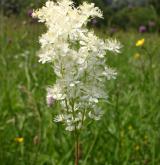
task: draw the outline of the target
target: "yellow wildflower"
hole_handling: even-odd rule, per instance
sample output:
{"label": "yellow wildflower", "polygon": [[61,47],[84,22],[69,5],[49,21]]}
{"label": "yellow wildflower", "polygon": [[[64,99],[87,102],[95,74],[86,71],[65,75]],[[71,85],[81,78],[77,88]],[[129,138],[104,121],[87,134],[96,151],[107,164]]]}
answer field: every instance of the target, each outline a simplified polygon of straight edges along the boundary
{"label": "yellow wildflower", "polygon": [[24,139],[23,137],[16,137],[15,140],[16,142],[21,143],[25,140]]}
{"label": "yellow wildflower", "polygon": [[140,54],[139,53],[135,53],[134,55],[134,59],[137,60],[140,58]]}
{"label": "yellow wildflower", "polygon": [[136,46],[139,47],[144,45],[145,39],[143,38],[141,39],[136,42]]}
{"label": "yellow wildflower", "polygon": [[135,53],[133,57],[135,60],[141,59],[140,58],[141,55],[139,53]]}
{"label": "yellow wildflower", "polygon": [[129,125],[128,128],[130,130],[134,129],[133,128],[132,125]]}
{"label": "yellow wildflower", "polygon": [[140,146],[138,145],[137,146],[136,144],[135,149],[137,152],[140,148]]}

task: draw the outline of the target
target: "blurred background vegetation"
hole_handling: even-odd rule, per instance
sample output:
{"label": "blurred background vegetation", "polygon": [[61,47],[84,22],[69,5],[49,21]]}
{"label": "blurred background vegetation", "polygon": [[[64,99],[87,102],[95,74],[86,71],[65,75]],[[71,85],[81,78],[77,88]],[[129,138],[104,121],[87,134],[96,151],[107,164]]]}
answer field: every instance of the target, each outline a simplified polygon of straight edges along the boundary
{"label": "blurred background vegetation", "polygon": [[[155,31],[159,31],[160,29],[159,24],[160,26],[160,5],[159,0],[86,0],[86,1],[90,2],[94,2],[103,12],[104,16],[104,20],[96,19],[92,20],[92,25],[96,27],[110,27],[113,32],[119,28],[126,30],[129,28],[137,29],[141,31],[147,31],[151,32]],[[26,16],[34,9],[41,6],[45,3],[46,0],[24,0],[26,1],[18,0],[1,0],[1,2],[0,9],[2,13],[7,16],[11,16],[12,14],[17,15]],[[81,4],[84,0],[74,0],[75,4]]]}

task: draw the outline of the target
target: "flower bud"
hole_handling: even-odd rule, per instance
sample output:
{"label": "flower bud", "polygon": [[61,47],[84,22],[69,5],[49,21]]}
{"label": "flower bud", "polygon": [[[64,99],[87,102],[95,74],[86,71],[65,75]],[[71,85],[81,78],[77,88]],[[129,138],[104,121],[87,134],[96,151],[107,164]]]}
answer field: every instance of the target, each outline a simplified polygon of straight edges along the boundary
{"label": "flower bud", "polygon": [[49,95],[46,97],[46,101],[49,108],[50,107],[54,104],[55,98],[54,100],[53,96]]}

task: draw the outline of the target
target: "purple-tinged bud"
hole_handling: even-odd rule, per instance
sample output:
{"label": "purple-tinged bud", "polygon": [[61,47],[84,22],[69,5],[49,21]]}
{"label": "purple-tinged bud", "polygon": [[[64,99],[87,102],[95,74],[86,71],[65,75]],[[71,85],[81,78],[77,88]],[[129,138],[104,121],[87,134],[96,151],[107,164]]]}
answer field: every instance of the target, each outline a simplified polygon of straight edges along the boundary
{"label": "purple-tinged bud", "polygon": [[48,95],[47,94],[46,100],[48,107],[50,107],[54,104],[55,100],[53,97],[54,96]]}
{"label": "purple-tinged bud", "polygon": [[143,33],[147,32],[147,30],[146,26],[142,25],[139,27],[139,33]]}
{"label": "purple-tinged bud", "polygon": [[33,10],[31,9],[30,8],[27,12],[27,15],[30,17],[32,17]]}
{"label": "purple-tinged bud", "polygon": [[111,35],[117,32],[117,28],[112,27],[111,29],[110,27],[110,33]]}

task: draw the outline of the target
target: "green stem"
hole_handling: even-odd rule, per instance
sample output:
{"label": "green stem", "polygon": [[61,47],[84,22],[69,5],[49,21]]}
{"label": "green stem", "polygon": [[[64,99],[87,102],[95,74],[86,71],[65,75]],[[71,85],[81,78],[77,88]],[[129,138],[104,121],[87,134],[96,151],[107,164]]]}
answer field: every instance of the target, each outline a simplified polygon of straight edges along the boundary
{"label": "green stem", "polygon": [[[75,165],[78,165],[79,163],[79,156],[80,158],[79,149],[79,133],[77,129],[77,123],[75,123],[75,128],[74,132],[75,138]],[[74,103],[74,100],[75,99],[71,100],[70,104],[71,102],[71,104],[73,116],[74,120],[75,120],[76,115],[75,117]]]}
{"label": "green stem", "polygon": [[66,97],[65,99],[65,103],[67,111],[68,114],[69,111],[69,109]]}
{"label": "green stem", "polygon": [[83,126],[85,115],[86,109],[84,109],[82,117],[82,126]]}
{"label": "green stem", "polygon": [[78,165],[79,163],[79,154],[80,156],[79,151],[79,135],[77,129],[75,131],[75,165]]}

